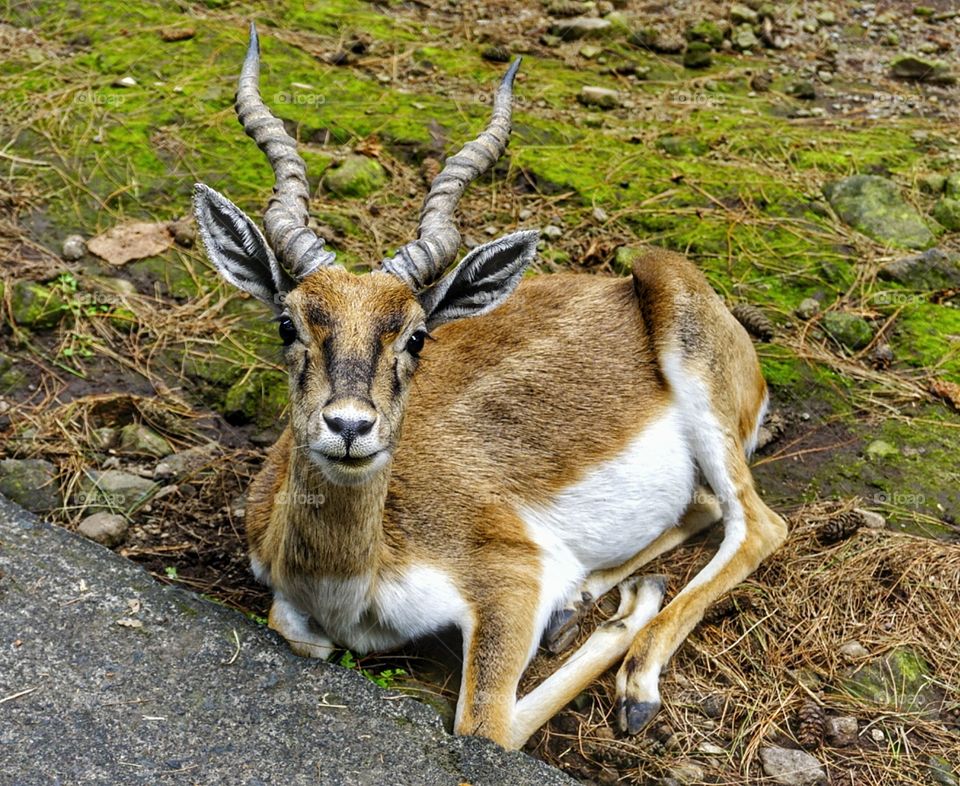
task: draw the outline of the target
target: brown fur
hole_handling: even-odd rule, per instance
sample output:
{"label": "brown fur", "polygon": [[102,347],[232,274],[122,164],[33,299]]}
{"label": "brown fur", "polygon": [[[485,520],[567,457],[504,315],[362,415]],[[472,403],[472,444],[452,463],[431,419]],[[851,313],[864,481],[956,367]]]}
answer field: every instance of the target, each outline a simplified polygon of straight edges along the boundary
{"label": "brown fur", "polygon": [[[365,571],[389,576],[412,564],[442,565],[477,612],[458,730],[517,744],[511,735],[509,708],[532,641],[539,554],[514,510],[546,501],[600,463],[615,456],[672,401],[661,363],[664,353],[679,351],[688,367],[707,384],[715,415],[730,436],[730,465],[750,520],[750,540],[727,575],[673,602],[640,636],[629,661],[636,670],[653,657],[666,660],[715,596],[748,574],[782,537],[780,520],[756,496],[742,450],[754,429],[766,390],[750,340],[692,264],[678,255],[655,251],[635,264],[632,278],[616,279],[577,275],[542,276],[525,280],[506,303],[487,315],[444,325],[424,349],[419,363],[408,364],[392,350],[393,342],[424,315],[410,291],[387,275],[354,277],[338,269],[323,269],[309,277],[288,297],[288,307],[309,345],[289,352],[292,425],[275,445],[249,494],[247,526],[251,551],[275,576],[350,576]],[[332,487],[312,464],[294,437],[332,396],[372,401],[390,427],[393,461],[379,479],[364,487]],[[328,349],[351,371],[335,391],[323,369]]]}

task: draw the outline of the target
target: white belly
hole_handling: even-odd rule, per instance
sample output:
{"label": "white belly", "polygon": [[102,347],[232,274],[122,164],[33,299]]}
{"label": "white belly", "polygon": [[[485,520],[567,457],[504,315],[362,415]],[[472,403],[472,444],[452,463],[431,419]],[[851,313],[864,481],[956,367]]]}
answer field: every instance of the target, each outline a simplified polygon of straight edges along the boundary
{"label": "white belly", "polygon": [[374,581],[368,576],[345,579],[322,578],[302,578],[278,589],[299,608],[311,616],[334,642],[358,654],[394,649],[412,640],[451,625],[460,625],[467,616],[467,605],[460,593],[446,574],[437,568],[422,565],[411,567],[398,576],[379,577]]}
{"label": "white belly", "polygon": [[543,595],[550,595],[554,606],[566,601],[590,572],[621,565],[663,533],[678,523],[693,495],[696,477],[695,464],[683,434],[680,413],[673,407],[637,436],[621,454],[593,468],[580,480],[562,491],[546,504],[521,508],[519,512],[527,527],[531,538],[541,548]]}

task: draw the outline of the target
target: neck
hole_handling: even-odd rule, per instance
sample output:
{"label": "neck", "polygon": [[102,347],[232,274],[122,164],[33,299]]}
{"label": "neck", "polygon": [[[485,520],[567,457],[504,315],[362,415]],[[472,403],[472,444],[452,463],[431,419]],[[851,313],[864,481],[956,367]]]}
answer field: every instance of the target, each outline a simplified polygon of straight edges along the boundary
{"label": "neck", "polygon": [[383,516],[390,474],[390,463],[361,485],[347,486],[330,483],[319,468],[306,456],[294,448],[291,453],[285,514],[290,525],[285,549],[288,568],[318,576],[352,576],[375,573],[379,567],[383,537]]}

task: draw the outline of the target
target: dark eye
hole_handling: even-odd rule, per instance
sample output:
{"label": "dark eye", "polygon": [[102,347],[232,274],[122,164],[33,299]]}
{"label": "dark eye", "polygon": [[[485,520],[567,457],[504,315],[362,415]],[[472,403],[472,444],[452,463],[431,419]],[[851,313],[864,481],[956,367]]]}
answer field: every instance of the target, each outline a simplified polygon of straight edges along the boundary
{"label": "dark eye", "polygon": [[282,317],[278,323],[278,327],[279,335],[284,345],[287,346],[291,345],[297,338],[297,331],[295,325],[289,317]]}
{"label": "dark eye", "polygon": [[427,336],[426,331],[421,329],[414,332],[408,340],[405,348],[408,353],[417,358],[424,347],[424,343]]}

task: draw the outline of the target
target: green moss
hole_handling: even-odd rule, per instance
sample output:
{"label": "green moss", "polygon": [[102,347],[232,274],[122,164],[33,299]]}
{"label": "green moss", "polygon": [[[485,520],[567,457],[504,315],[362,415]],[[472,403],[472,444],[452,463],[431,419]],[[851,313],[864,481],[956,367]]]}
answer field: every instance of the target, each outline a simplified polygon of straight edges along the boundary
{"label": "green moss", "polygon": [[262,427],[274,424],[278,421],[287,403],[287,376],[278,372],[266,371],[246,375],[231,386],[225,395],[222,412],[230,422],[238,423],[253,422]]}

